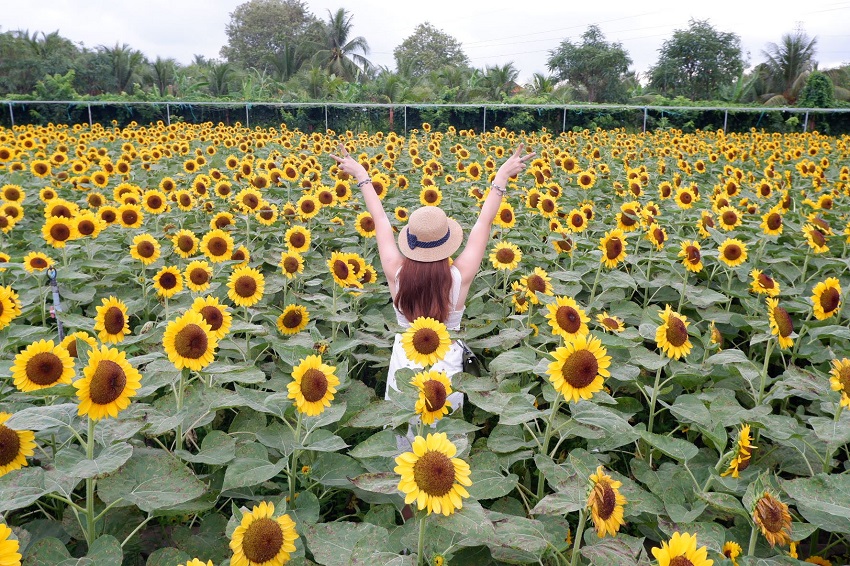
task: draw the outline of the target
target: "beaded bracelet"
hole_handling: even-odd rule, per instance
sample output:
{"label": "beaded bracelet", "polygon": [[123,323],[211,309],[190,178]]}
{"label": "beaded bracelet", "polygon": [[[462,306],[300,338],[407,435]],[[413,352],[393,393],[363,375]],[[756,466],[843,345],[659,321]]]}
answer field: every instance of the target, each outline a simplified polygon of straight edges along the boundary
{"label": "beaded bracelet", "polygon": [[491,189],[495,189],[500,195],[504,195],[507,191],[502,187],[495,183],[491,183]]}
{"label": "beaded bracelet", "polygon": [[372,179],[371,178],[367,178],[357,183],[357,187],[360,188],[361,188],[366,184],[372,183]]}

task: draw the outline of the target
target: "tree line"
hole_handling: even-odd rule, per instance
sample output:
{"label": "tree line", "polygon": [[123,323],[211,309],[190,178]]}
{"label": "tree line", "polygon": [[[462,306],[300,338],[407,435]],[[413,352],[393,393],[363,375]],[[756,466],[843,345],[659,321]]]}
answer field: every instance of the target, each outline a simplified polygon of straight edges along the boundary
{"label": "tree line", "polygon": [[353,13],[341,8],[319,19],[302,0],[249,0],[235,9],[226,28],[228,40],[216,60],[197,55],[188,66],[158,55],[154,61],[125,43],[90,48],[51,32],[7,31],[0,34],[0,97],[48,100],[75,100],[88,97],[181,100],[321,101],[407,103],[428,102],[457,103],[485,102],[566,104],[576,102],[662,104],[707,101],[775,106],[833,107],[850,105],[850,65],[818,70],[817,39],[799,28],[764,47],[761,61],[750,69],[737,34],[718,30],[707,21],[691,20],[687,29],[677,29],[659,48],[658,60],[642,78],[630,68],[633,62],[621,43],[608,41],[598,26],[590,25],[578,41],[563,40],[547,53],[546,73],[535,73],[527,84],[518,84],[519,71],[512,62],[480,68],[472,66],[458,39],[424,21],[394,49],[395,69],[373,65],[367,38],[353,35]]}

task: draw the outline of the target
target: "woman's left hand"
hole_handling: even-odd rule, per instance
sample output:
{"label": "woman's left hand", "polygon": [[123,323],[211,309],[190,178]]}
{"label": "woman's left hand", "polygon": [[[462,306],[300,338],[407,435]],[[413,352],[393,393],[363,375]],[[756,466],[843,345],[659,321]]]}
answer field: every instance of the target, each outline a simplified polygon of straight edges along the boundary
{"label": "woman's left hand", "polygon": [[329,155],[337,162],[339,170],[355,178],[358,183],[369,178],[368,173],[363,166],[351,156],[343,144],[339,144],[339,153],[343,156],[341,157],[331,154]]}
{"label": "woman's left hand", "polygon": [[507,180],[514,177],[525,169],[528,161],[532,159],[536,156],[536,152],[527,153],[523,153],[524,148],[524,144],[521,143],[513,153],[500,167],[495,178],[497,184],[504,186]]}

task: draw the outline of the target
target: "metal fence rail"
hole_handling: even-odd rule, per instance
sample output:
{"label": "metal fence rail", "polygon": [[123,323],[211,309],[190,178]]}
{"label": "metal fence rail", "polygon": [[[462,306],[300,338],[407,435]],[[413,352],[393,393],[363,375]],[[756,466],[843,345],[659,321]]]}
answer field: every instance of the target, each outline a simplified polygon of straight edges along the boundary
{"label": "metal fence rail", "polygon": [[[0,115],[0,125],[14,125],[53,122],[94,124],[113,120],[128,123],[137,117],[145,122],[160,120],[169,125],[175,120],[194,123],[212,121],[218,116],[228,123],[244,120],[245,126],[278,124],[290,120],[307,124],[309,129],[328,129],[341,123],[344,129],[353,124],[373,130],[376,122],[384,125],[384,129],[408,131],[409,125],[431,120],[445,125],[460,122],[475,130],[480,124],[481,132],[499,125],[528,125],[527,130],[547,129],[565,131],[570,127],[594,126],[609,127],[625,127],[642,131],[663,127],[677,126],[723,128],[726,132],[730,127],[730,115],[734,120],[733,131],[754,127],[768,130],[805,131],[809,129],[810,119],[816,117],[838,133],[850,133],[850,108],[751,107],[622,105],[610,104],[504,104],[490,103],[468,104],[410,104],[311,102],[139,101],[73,101],[0,100],[6,112]],[[754,126],[751,119],[742,119],[741,115],[759,116]],[[771,116],[768,124],[761,124],[765,116]],[[395,122],[395,113],[401,113],[399,124]],[[787,121],[792,117],[797,117],[797,121]],[[363,113],[371,113],[365,119]]]}

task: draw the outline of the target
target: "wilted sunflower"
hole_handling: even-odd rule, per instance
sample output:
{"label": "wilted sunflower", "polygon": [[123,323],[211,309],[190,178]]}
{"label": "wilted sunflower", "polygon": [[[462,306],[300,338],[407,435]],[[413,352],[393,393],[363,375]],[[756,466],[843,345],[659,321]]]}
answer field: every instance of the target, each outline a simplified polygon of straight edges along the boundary
{"label": "wilted sunflower", "polygon": [[202,239],[200,245],[201,251],[214,263],[218,263],[230,260],[234,247],[234,243],[233,239],[228,232],[220,229],[213,229],[205,234]]}
{"label": "wilted sunflower", "polygon": [[745,262],[748,256],[747,251],[747,246],[739,239],[727,239],[718,247],[719,255],[719,259],[730,267],[735,267]]}
{"label": "wilted sunflower", "polygon": [[624,506],[627,502],[626,498],[620,493],[619,488],[623,485],[606,474],[603,466],[598,466],[595,474],[589,475],[592,485],[587,504],[591,512],[591,516],[599,538],[603,538],[607,533],[614,537],[622,525],[626,524],[623,518]]}
{"label": "wilted sunflower", "polygon": [[55,248],[64,248],[67,242],[72,240],[78,237],[75,220],[62,217],[54,217],[47,218],[42,227],[42,234],[46,242]]}
{"label": "wilted sunflower", "polygon": [[93,330],[98,331],[98,337],[101,342],[117,343],[123,341],[125,335],[130,333],[126,304],[112,295],[108,298],[103,298],[101,306],[96,307],[95,325]]}
{"label": "wilted sunflower", "polygon": [[416,504],[418,509],[447,516],[462,508],[462,498],[470,497],[464,486],[471,486],[469,463],[454,457],[457,452],[455,445],[449,441],[445,433],[429,433],[426,438],[418,436],[413,440],[411,452],[406,452],[395,458],[396,466],[393,471],[401,476],[398,488],[405,496],[405,504]]}
{"label": "wilted sunflower", "polygon": [[246,307],[252,306],[261,300],[263,296],[265,284],[265,279],[263,275],[259,270],[249,267],[240,267],[234,269],[228,281],[228,296],[236,305]]}
{"label": "wilted sunflower", "polygon": [[794,330],[791,318],[785,309],[779,306],[778,300],[774,298],[767,298],[766,300],[769,322],[771,333],[775,335],[781,349],[787,349],[794,345],[791,336]]}
{"label": "wilted sunflower", "polygon": [[376,225],[374,219],[368,211],[359,213],[354,223],[355,228],[359,234],[365,238],[371,238],[376,236]]}
{"label": "wilted sunflower", "polygon": [[328,268],[332,275],[335,282],[342,287],[355,287],[362,288],[362,283],[358,280],[356,275],[347,260],[347,254],[339,252],[332,252],[331,257],[327,262]]}
{"label": "wilted sunflower", "polygon": [[563,395],[567,401],[577,402],[581,399],[589,399],[603,387],[604,378],[610,376],[608,369],[611,359],[600,340],[588,334],[580,336],[566,342],[565,346],[559,347],[553,354],[555,360],[548,365],[547,372],[550,380],[556,390]]}
{"label": "wilted sunflower", "polygon": [[770,276],[757,269],[753,269],[750,274],[752,278],[751,287],[751,291],[758,294],[765,294],[770,297],[775,297],[779,295],[780,291],[780,285]]}
{"label": "wilted sunflower", "polygon": [[740,473],[748,468],[751,460],[752,452],[756,447],[750,443],[752,439],[750,435],[750,425],[744,424],[739,432],[735,447],[735,452],[726,470],[720,474],[725,477],[730,475],[734,478],[738,478]]}
{"label": "wilted sunflower", "polygon": [[522,253],[519,247],[509,242],[498,242],[490,254],[489,258],[494,268],[500,270],[512,270],[517,267],[522,258]]}
{"label": "wilted sunflower", "polygon": [[587,324],[590,320],[583,309],[581,309],[572,297],[555,297],[555,302],[546,305],[548,313],[546,316],[552,329],[552,334],[561,336],[567,340],[580,336],[588,334],[589,330]]}
{"label": "wilted sunflower", "polygon": [[164,266],[153,277],[154,288],[159,296],[165,298],[170,298],[183,289],[183,279],[180,270],[175,266]]}
{"label": "wilted sunflower", "polygon": [[444,358],[451,346],[451,338],[444,324],[432,318],[426,317],[418,317],[402,335],[402,345],[410,361],[419,366],[431,366]]}
{"label": "wilted sunflower", "polygon": [[686,533],[682,534],[677,531],[673,533],[672,538],[668,541],[663,541],[661,547],[654,547],[650,550],[658,562],[658,566],[713,566],[713,560],[707,559],[707,547],[703,546],[697,549],[697,539],[695,534]]}
{"label": "wilted sunflower", "polygon": [[183,275],[185,280],[186,286],[191,290],[195,292],[201,292],[209,288],[213,273],[212,268],[205,260],[196,260],[189,263],[185,270]]}
{"label": "wilted sunflower", "polygon": [[168,323],[163,336],[163,343],[164,349],[169,359],[177,369],[188,368],[198,372],[213,361],[218,341],[209,325],[201,314],[193,310],[189,310],[178,318]]}
{"label": "wilted sunflower", "polygon": [[411,384],[418,389],[419,395],[415,407],[416,413],[420,415],[422,422],[427,425],[431,425],[449,412],[452,403],[446,398],[452,394],[451,383],[445,372],[430,370],[414,374]]}
{"label": "wilted sunflower", "polygon": [[309,313],[306,307],[299,305],[291,304],[286,306],[277,320],[277,327],[282,334],[287,335],[292,335],[296,334],[305,328],[309,321]]}
{"label": "wilted sunflower", "polygon": [[57,345],[51,340],[40,340],[29,345],[15,356],[14,362],[9,371],[17,389],[25,393],[35,391],[60,384],[70,384],[74,374],[74,361],[66,349]]}
{"label": "wilted sunflower", "polygon": [[[34,455],[36,445],[34,432],[26,430],[13,430],[3,424],[13,415],[5,412],[0,412],[0,478],[9,472],[27,466],[26,458]],[[0,536],[0,565],[13,564],[12,562],[4,562],[3,538]],[[0,524],[0,535],[4,535],[2,529],[5,525]]]}
{"label": "wilted sunflower", "polygon": [[832,390],[841,392],[841,398],[840,402],[841,406],[850,408],[850,360],[844,358],[840,360],[832,359],[832,368],[830,372],[830,385]]}
{"label": "wilted sunflower", "polygon": [[291,554],[297,550],[294,541],[299,537],[296,531],[296,524],[287,513],[274,519],[274,504],[265,502],[261,502],[258,506],[254,506],[251,512],[243,514],[241,522],[234,531],[229,545],[233,553],[231,561],[232,566],[281,566],[290,560]]}
{"label": "wilted sunflower", "polygon": [[59,345],[67,350],[69,354],[72,358],[78,358],[78,340],[82,341],[88,344],[90,348],[94,348],[98,345],[97,340],[85,331],[77,331],[65,336]]}
{"label": "wilted sunflower", "polygon": [[293,252],[302,253],[308,250],[311,242],[311,233],[309,229],[305,227],[296,225],[287,230],[284,236],[284,240],[289,250]]}
{"label": "wilted sunflower", "polygon": [[807,224],[802,228],[808,244],[815,254],[820,254],[829,251],[825,234],[819,229],[811,224]]}
{"label": "wilted sunflower", "polygon": [[500,205],[493,223],[502,228],[511,228],[515,225],[516,219],[514,210],[511,204],[503,200]]}
{"label": "wilted sunflower", "polygon": [[218,298],[209,296],[205,297],[196,297],[189,310],[199,313],[203,319],[210,327],[210,331],[213,337],[219,341],[227,335],[232,323],[232,316],[228,306],[220,302]]}
{"label": "wilted sunflower", "polygon": [[811,299],[813,303],[813,310],[815,317],[819,320],[824,320],[834,315],[838,310],[841,304],[841,296],[842,290],[838,279],[834,277],[830,277],[814,286]]}
{"label": "wilted sunflower", "polygon": [[96,421],[108,416],[117,417],[119,412],[129,406],[130,400],[140,387],[141,375],[127,360],[125,352],[104,345],[99,348],[95,347],[90,350],[88,364],[83,370],[83,377],[74,382],[80,402],[78,415],[88,415],[90,419]]}
{"label": "wilted sunflower", "polygon": [[0,286],[0,330],[9,325],[11,321],[18,317],[21,313],[21,304],[17,294],[10,286]]}
{"label": "wilted sunflower", "polygon": [[658,346],[669,357],[676,359],[686,356],[690,351],[692,347],[692,343],[690,342],[687,328],[689,324],[686,316],[674,312],[668,304],[664,310],[659,315],[663,322],[656,330],[656,341]]}
{"label": "wilted sunflower", "polygon": [[776,498],[766,490],[763,495],[756,501],[753,510],[753,519],[771,546],[779,545],[788,545],[791,541],[791,518],[787,505]]}
{"label": "wilted sunflower", "polygon": [[183,258],[188,258],[195,254],[198,248],[199,241],[193,232],[187,229],[181,229],[172,236],[171,240],[174,252]]}
{"label": "wilted sunflower", "polygon": [[315,355],[309,355],[293,368],[293,381],[288,384],[288,398],[293,399],[297,410],[307,416],[317,416],[330,406],[340,382],[335,373],[336,367],[327,365],[322,362],[321,356]]}
{"label": "wilted sunflower", "polygon": [[606,312],[596,315],[596,320],[602,327],[606,331],[614,333],[618,333],[624,330],[623,320],[617,317],[610,315]]}
{"label": "wilted sunflower", "polygon": [[606,233],[600,241],[599,249],[602,251],[601,260],[607,268],[614,268],[627,257],[626,251],[627,245],[625,235],[621,229],[617,228]]}

